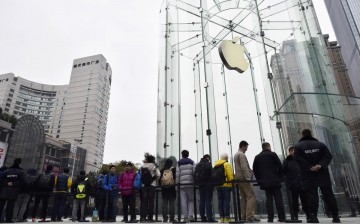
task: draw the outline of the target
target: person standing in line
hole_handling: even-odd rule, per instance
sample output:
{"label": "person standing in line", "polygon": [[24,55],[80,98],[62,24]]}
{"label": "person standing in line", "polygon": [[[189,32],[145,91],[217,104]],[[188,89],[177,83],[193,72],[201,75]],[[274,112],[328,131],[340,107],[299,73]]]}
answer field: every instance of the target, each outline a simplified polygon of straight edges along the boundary
{"label": "person standing in line", "polygon": [[283,174],[282,165],[280,160],[276,153],[271,151],[271,145],[266,142],[262,144],[262,152],[255,157],[253,165],[254,174],[257,179],[260,186],[260,189],[265,190],[266,198],[266,205],[268,217],[268,222],[273,222],[274,216],[273,201],[275,198],[275,203],[279,222],[285,222],[285,212],[284,205],[282,197],[281,188],[281,183],[283,179]]}
{"label": "person standing in line", "polygon": [[135,202],[136,198],[135,199],[134,184],[134,180],[136,175],[133,169],[133,164],[130,162],[126,162],[125,165],[125,170],[119,177],[118,183],[120,191],[122,196],[123,208],[123,217],[124,215],[122,222],[127,222],[129,221],[128,216],[129,206],[130,208],[130,222],[136,222],[135,206]]}
{"label": "person standing in line", "polygon": [[16,222],[22,222],[26,220],[24,217],[25,212],[27,208],[28,204],[31,199],[33,190],[34,190],[34,184],[37,178],[36,171],[35,169],[29,169],[27,173],[24,175],[23,182],[21,186],[21,188],[20,193],[16,201],[16,202],[13,214],[13,220]]}
{"label": "person standing in line", "polygon": [[189,151],[185,150],[184,149],[181,153],[182,157],[178,162],[176,170],[176,183],[179,184],[188,184],[190,185],[186,185],[180,186],[180,192],[181,208],[183,217],[185,222],[190,222],[194,221],[194,180],[195,163],[189,157]]}
{"label": "person standing in line", "polygon": [[42,201],[41,220],[41,222],[45,222],[46,220],[47,215],[47,211],[49,199],[53,190],[55,181],[55,177],[52,173],[53,167],[52,165],[47,165],[45,172],[39,175],[35,183],[35,201],[32,213],[32,221],[35,222],[38,208],[40,201]]}
{"label": "person standing in line", "polygon": [[[210,183],[208,182],[211,182],[212,168],[211,160],[210,159],[210,155],[207,154],[203,156],[203,157],[197,165],[196,165],[194,174],[195,184],[197,184],[199,188],[200,202],[199,206],[201,221],[204,222],[215,222],[215,219],[213,218],[212,207],[212,202],[214,186]],[[206,212],[206,217],[205,214],[205,210]]]}
{"label": "person standing in line", "polygon": [[99,216],[99,221],[103,221],[104,219],[104,212],[106,200],[106,193],[104,189],[103,190],[102,185],[104,178],[108,173],[108,171],[107,170],[103,170],[101,174],[98,177],[96,181],[95,188],[95,208],[97,208]]}
{"label": "person standing in line", "polygon": [[4,207],[6,202],[6,223],[13,222],[12,217],[13,219],[13,212],[16,200],[20,192],[24,177],[24,171],[20,166],[22,159],[18,158],[16,159],[15,159],[12,166],[3,173],[1,178],[0,181],[1,186],[2,186],[0,194],[0,214],[3,214]]}
{"label": "person standing in line", "polygon": [[165,162],[164,166],[160,171],[159,187],[160,186],[161,186],[162,194],[162,208],[163,222],[175,222],[175,209],[176,191],[175,187],[176,175],[176,170],[173,166],[173,161],[169,158],[165,160]]}
{"label": "person standing in line", "polygon": [[[232,183],[225,183],[221,186],[217,187],[218,202],[218,206],[220,218],[221,222],[224,223],[230,222],[230,205],[231,197]],[[214,171],[218,166],[223,166],[224,169],[225,181],[226,182],[232,181],[234,178],[232,168],[229,162],[228,161],[228,153],[224,153],[220,155],[220,160],[216,161],[214,167]]]}
{"label": "person standing in line", "polygon": [[301,167],[303,176],[305,176],[307,197],[308,223],[318,223],[317,214],[319,201],[318,196],[318,187],[321,191],[325,202],[328,205],[333,217],[332,223],[340,223],[339,213],[335,196],[332,190],[331,182],[328,167],[332,159],[332,156],[327,146],[313,137],[311,131],[305,128],[302,132],[302,137],[299,142],[295,145],[296,155],[296,159],[299,163]]}
{"label": "person standing in line", "polygon": [[302,206],[302,210],[307,214],[306,205],[306,194],[303,181],[302,179],[303,177],[300,166],[296,160],[294,159],[295,155],[295,148],[296,147],[292,146],[288,149],[289,154],[285,160],[283,162],[283,170],[285,178],[285,182],[287,187],[290,192],[291,200],[291,207],[293,212],[293,216],[292,219],[294,220],[298,220],[299,206],[299,196],[301,201]]}
{"label": "person standing in line", "polygon": [[160,172],[155,163],[155,158],[154,156],[147,153],[146,152],[142,167],[140,168],[141,170],[141,183],[142,181],[141,195],[140,222],[155,222],[153,218],[154,212],[154,207],[156,188],[156,182],[159,180],[160,176]]}
{"label": "person standing in line", "polygon": [[240,198],[241,220],[244,221],[250,222],[257,221],[261,221],[254,217],[256,209],[256,199],[252,184],[250,181],[252,180],[253,173],[250,167],[245,153],[248,149],[249,144],[245,141],[241,141],[239,145],[238,153],[237,151],[234,156],[235,174],[235,178],[241,182],[238,185],[240,193]]}
{"label": "person standing in line", "polygon": [[[90,192],[91,188],[84,171],[81,171],[79,176],[77,176],[77,177],[73,184],[72,183],[71,191],[74,195],[73,205],[72,216],[72,222],[74,222],[77,220],[80,222],[85,222],[85,218],[86,200],[89,197],[88,192]],[[80,214],[79,216],[78,209],[80,205]]]}
{"label": "person standing in line", "polygon": [[114,165],[110,165],[110,172],[105,176],[103,181],[102,186],[106,193],[105,211],[104,216],[105,221],[114,222],[116,221],[117,209],[117,205],[119,189],[118,184],[118,177],[116,174],[116,168]]}
{"label": "person standing in line", "polygon": [[72,184],[72,179],[69,175],[69,168],[63,168],[63,173],[55,177],[55,194],[54,207],[51,220],[54,221],[62,221],[62,219],[65,207],[67,196],[67,194],[71,188]]}

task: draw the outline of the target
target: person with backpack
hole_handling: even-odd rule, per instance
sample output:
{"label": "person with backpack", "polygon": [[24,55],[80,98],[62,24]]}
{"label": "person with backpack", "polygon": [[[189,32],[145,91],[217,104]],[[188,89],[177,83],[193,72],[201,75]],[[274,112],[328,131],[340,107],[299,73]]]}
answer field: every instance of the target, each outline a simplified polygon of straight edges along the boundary
{"label": "person with backpack", "polygon": [[[194,179],[199,188],[200,202],[199,206],[201,221],[204,222],[215,222],[212,212],[212,202],[214,186],[211,184],[212,168],[210,157],[207,153],[195,167]],[[205,209],[206,211],[206,217],[205,214]]]}
{"label": "person with backpack", "polygon": [[283,179],[283,170],[281,162],[277,154],[271,151],[271,145],[265,141],[262,145],[262,152],[256,156],[254,160],[253,165],[254,174],[257,180],[261,190],[265,190],[266,198],[266,205],[268,217],[268,222],[273,222],[274,217],[273,202],[275,198],[275,204],[278,216],[278,222],[285,222],[286,217],[285,213],[283,200],[281,192],[281,183]]}
{"label": "person with backpack", "polygon": [[173,166],[173,161],[169,158],[167,159],[166,159],[163,167],[160,171],[159,187],[160,186],[161,186],[162,196],[162,210],[163,222],[175,222],[175,207],[176,193],[175,184],[176,174],[176,170]]}
{"label": "person with backpack", "polygon": [[63,173],[55,177],[55,193],[54,208],[52,214],[51,221],[61,221],[64,212],[67,196],[67,194],[71,188],[72,184],[72,179],[69,175],[69,168],[63,168]]}
{"label": "person with backpack", "polygon": [[116,168],[114,165],[110,165],[110,172],[105,176],[103,181],[102,186],[105,192],[105,199],[106,197],[105,206],[104,219],[105,221],[114,222],[116,221],[117,209],[117,205],[119,189],[118,184],[118,177],[116,174]]}
{"label": "person with backpack", "polygon": [[38,208],[41,200],[42,202],[41,219],[42,223],[46,221],[47,211],[49,199],[53,190],[55,181],[55,176],[52,174],[53,166],[48,164],[44,173],[40,174],[35,182],[35,202],[33,207],[32,216],[32,221],[35,222]]}
{"label": "person with backpack", "polygon": [[[81,171],[79,177],[78,175],[74,183],[72,184],[71,191],[74,195],[73,205],[72,216],[72,222],[75,222],[77,219],[80,223],[85,221],[85,217],[86,199],[88,198],[91,188],[90,184],[87,180],[87,178],[85,174],[85,171]],[[80,205],[80,214],[79,216],[78,209]]]}
{"label": "person with backpack", "polygon": [[94,188],[95,192],[95,209],[98,209],[99,221],[103,221],[104,219],[104,212],[106,200],[106,196],[105,191],[102,187],[102,185],[104,178],[108,173],[108,171],[107,170],[103,170],[101,174],[97,177],[96,183]]}
{"label": "person with backpack", "polygon": [[124,215],[122,222],[128,222],[128,212],[130,206],[130,222],[136,222],[135,206],[135,202],[136,198],[135,199],[134,184],[134,180],[136,175],[133,169],[133,164],[130,162],[126,162],[125,165],[125,170],[119,177],[118,183],[120,191],[122,196],[123,208],[123,217]]}
{"label": "person with backpack", "polygon": [[24,177],[24,171],[20,166],[22,159],[18,158],[14,160],[13,164],[10,168],[5,171],[0,179],[0,185],[2,186],[0,194],[0,214],[3,214],[4,207],[6,202],[6,221],[7,223],[12,222],[14,206],[17,198],[20,192]]}
{"label": "person with backpack", "polygon": [[182,150],[181,155],[182,153],[182,158],[178,161],[176,171],[176,183],[182,185],[182,184],[186,184],[187,185],[180,186],[180,192],[181,208],[183,217],[185,222],[190,222],[194,221],[194,181],[195,163],[189,158],[189,151],[185,150]]}
{"label": "person with backpack", "polygon": [[20,194],[17,198],[13,214],[13,220],[16,222],[22,222],[27,219],[24,219],[24,215],[26,211],[27,207],[28,204],[31,199],[32,193],[34,189],[34,184],[37,178],[36,171],[35,169],[29,169],[25,175],[24,176],[23,183],[21,186]]}
{"label": "person with backpack", "polygon": [[158,180],[160,176],[160,172],[155,163],[155,157],[152,155],[148,153],[145,154],[145,160],[144,158],[143,164],[140,169],[141,171],[141,177],[142,187],[140,192],[141,198],[140,218],[140,222],[155,222],[153,218],[154,212],[154,207],[156,188],[156,183]]}
{"label": "person with backpack", "polygon": [[248,149],[249,144],[245,141],[240,141],[238,152],[235,153],[234,158],[235,174],[235,178],[240,181],[237,186],[240,192],[240,198],[241,198],[240,202],[241,218],[240,216],[241,221],[245,221],[250,222],[259,221],[261,220],[255,218],[256,204],[256,199],[255,195],[251,181],[253,177],[253,173],[249,165],[247,158],[245,154]]}
{"label": "person with backpack", "polygon": [[229,182],[233,180],[234,178],[232,168],[229,162],[228,161],[228,153],[224,153],[220,155],[220,160],[216,161],[214,167],[212,177],[213,182],[220,186],[217,187],[218,202],[218,206],[220,218],[221,223],[222,222],[230,222],[230,205],[231,197],[232,183],[226,183],[224,182]]}

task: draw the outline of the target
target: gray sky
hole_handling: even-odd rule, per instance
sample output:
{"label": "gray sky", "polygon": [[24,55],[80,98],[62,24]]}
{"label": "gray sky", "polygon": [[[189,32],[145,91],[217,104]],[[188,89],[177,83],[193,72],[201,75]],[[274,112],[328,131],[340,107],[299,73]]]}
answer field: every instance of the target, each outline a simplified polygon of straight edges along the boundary
{"label": "gray sky", "polygon": [[[112,66],[113,76],[104,159],[105,163],[123,159],[135,161],[140,161],[144,152],[149,151],[155,153],[156,143],[157,83],[159,48],[159,11],[162,0],[27,0],[0,0],[0,74],[11,72],[18,76],[37,82],[48,84],[68,84],[70,77],[72,61],[73,59],[102,53]],[[335,39],[323,0],[314,0],[323,33],[329,33],[331,41]]]}

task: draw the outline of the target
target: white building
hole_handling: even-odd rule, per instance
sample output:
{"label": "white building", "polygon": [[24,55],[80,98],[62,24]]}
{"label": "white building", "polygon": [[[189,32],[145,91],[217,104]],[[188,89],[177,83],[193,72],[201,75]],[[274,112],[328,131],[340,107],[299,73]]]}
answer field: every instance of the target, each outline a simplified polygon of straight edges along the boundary
{"label": "white building", "polygon": [[39,118],[45,127],[45,133],[54,137],[60,139],[76,144],[75,139],[80,140],[81,147],[87,149],[86,167],[86,171],[97,171],[102,165],[105,141],[110,92],[112,71],[110,66],[103,55],[95,55],[89,57],[74,59],[69,85],[47,85],[30,81],[16,76],[12,73],[0,75],[0,105],[5,113],[13,114],[18,117],[26,114],[30,114]]}

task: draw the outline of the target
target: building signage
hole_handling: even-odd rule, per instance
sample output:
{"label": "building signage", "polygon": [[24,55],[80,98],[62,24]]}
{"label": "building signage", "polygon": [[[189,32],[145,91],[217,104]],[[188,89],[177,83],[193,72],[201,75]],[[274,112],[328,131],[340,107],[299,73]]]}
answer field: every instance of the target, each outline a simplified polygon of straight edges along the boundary
{"label": "building signage", "polygon": [[0,167],[4,166],[5,159],[8,147],[8,143],[2,142],[0,142]]}

